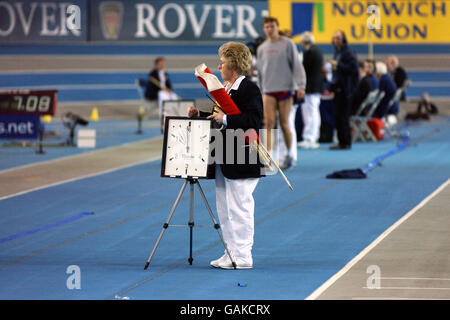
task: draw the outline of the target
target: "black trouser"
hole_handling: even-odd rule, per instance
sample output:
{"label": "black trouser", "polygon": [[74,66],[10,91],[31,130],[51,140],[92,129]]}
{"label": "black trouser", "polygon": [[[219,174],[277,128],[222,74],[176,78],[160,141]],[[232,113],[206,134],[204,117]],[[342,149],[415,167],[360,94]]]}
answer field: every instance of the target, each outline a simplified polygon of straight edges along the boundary
{"label": "black trouser", "polygon": [[339,91],[335,93],[334,101],[335,105],[335,121],[337,132],[338,141],[341,146],[351,146],[351,131],[349,122],[351,113],[351,102],[344,92]]}

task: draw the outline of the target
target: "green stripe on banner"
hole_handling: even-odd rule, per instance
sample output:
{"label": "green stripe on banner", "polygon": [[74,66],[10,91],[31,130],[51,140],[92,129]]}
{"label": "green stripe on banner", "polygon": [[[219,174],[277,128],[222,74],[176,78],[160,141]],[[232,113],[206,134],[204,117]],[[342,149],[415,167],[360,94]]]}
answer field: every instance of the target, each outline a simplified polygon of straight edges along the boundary
{"label": "green stripe on banner", "polygon": [[318,30],[319,32],[323,32],[324,30],[324,12],[323,3],[321,2],[317,3],[315,3],[314,6],[315,14],[317,18]]}

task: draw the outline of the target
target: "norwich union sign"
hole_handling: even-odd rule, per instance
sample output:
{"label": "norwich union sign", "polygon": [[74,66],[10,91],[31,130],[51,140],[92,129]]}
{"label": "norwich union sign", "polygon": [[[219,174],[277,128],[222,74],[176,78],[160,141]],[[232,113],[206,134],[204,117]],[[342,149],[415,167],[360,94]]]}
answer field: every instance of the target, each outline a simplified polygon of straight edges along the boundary
{"label": "norwich union sign", "polygon": [[[369,30],[372,30],[372,40],[376,43],[450,43],[450,33],[443,30],[450,30],[450,0],[435,0],[425,1],[421,0],[379,1],[362,0],[358,1],[350,0],[333,1],[329,0],[316,1],[308,0],[269,0],[269,13],[280,20],[280,28],[291,30],[293,35],[297,35],[306,30],[312,31],[318,43],[330,43],[333,32],[340,28],[346,33],[349,41],[353,43],[367,43]],[[377,22],[378,27],[371,28],[367,21],[373,21]],[[367,10],[372,7],[376,9]]]}

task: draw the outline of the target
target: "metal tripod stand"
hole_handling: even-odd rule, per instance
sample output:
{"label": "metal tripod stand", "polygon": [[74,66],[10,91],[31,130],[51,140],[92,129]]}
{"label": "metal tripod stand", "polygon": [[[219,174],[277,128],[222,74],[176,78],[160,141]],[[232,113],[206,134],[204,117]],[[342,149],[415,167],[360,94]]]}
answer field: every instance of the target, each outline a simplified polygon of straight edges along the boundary
{"label": "metal tripod stand", "polygon": [[186,178],[184,183],[175,201],[168,217],[162,228],[161,232],[153,249],[145,265],[144,270],[147,269],[163,235],[165,231],[169,226],[170,221],[175,210],[181,199],[183,193],[189,181],[190,187],[190,213],[188,225],[190,229],[190,237],[189,256],[188,261],[191,266],[193,261],[192,250],[193,235],[194,221],[194,214],[193,210],[194,200],[194,184],[197,185],[204,202],[207,208],[214,225],[213,226],[217,231],[222,242],[225,248],[226,252],[232,263],[235,270],[237,265],[231,256],[229,251],[225,243],[222,235],[220,231],[220,227],[218,223],[217,223],[199,182],[197,178]]}

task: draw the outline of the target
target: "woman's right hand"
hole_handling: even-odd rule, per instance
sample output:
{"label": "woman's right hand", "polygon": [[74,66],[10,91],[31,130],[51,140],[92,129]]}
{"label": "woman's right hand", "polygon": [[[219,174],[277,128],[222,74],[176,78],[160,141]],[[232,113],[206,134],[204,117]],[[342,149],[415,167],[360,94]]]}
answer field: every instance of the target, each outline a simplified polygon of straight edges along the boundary
{"label": "woman's right hand", "polygon": [[199,110],[191,106],[190,105],[187,109],[187,115],[189,118],[198,117],[200,116],[200,114]]}

